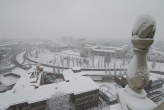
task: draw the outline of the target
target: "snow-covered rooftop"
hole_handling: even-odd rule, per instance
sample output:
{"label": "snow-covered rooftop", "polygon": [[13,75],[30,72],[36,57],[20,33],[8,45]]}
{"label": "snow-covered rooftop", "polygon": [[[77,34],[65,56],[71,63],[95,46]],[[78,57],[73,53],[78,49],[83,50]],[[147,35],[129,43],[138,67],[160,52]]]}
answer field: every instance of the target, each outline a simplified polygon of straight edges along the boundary
{"label": "snow-covered rooftop", "polygon": [[0,100],[0,110],[3,110],[9,107],[10,106],[15,104],[27,102],[28,103],[32,103],[49,99],[51,96],[58,92],[63,92],[63,90],[66,94],[70,94],[72,93],[76,95],[81,93],[90,91],[98,89],[98,87],[89,77],[85,76],[81,76],[79,77],[74,77],[70,79],[68,80],[70,81],[59,82],[61,83],[56,83],[40,86],[38,88],[34,88],[28,87],[24,89],[22,89],[15,91],[13,90],[5,92],[0,94],[0,99],[6,99],[4,100]]}

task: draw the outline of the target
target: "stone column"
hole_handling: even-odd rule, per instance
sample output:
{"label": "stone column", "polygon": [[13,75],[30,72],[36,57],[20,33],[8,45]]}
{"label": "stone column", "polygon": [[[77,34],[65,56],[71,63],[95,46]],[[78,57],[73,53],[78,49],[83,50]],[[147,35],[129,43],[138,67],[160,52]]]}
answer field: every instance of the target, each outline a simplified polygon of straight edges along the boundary
{"label": "stone column", "polygon": [[132,60],[129,66],[127,73],[127,78],[129,87],[135,91],[135,92],[140,93],[144,88],[147,84],[149,80],[149,73],[147,65],[147,61],[146,56],[147,58],[147,53],[149,49],[153,42],[153,38],[155,33],[156,25],[155,21],[152,17],[148,16],[142,16],[137,22],[133,30],[132,35],[132,40],[134,55]]}
{"label": "stone column", "polygon": [[155,33],[156,28],[156,24],[154,19],[152,17],[148,16],[142,16],[137,22],[133,30],[132,35],[132,40],[134,55],[128,67],[127,76],[128,85],[118,93],[119,98],[122,110],[162,110],[162,109],[164,106],[163,102],[159,107],[146,96],[146,91],[145,93],[144,88],[147,84],[149,80],[149,73],[147,65],[147,61],[146,56],[148,51],[150,47],[153,42],[153,38]]}
{"label": "stone column", "polygon": [[132,61],[130,63],[127,73],[127,79],[129,87],[133,89],[136,92],[140,93],[143,88],[148,84],[149,78],[149,71],[147,65],[147,53],[149,49],[149,48],[153,42],[153,39],[146,39],[136,38],[132,38],[132,40],[134,55]]}

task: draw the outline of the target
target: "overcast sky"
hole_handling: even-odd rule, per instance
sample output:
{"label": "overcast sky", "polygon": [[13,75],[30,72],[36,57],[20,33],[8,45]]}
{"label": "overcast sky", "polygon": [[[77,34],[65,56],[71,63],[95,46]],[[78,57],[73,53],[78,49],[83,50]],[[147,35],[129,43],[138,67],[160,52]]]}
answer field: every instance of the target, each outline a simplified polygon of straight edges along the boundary
{"label": "overcast sky", "polygon": [[137,17],[144,14],[148,14],[153,16],[157,22],[157,26],[156,39],[160,39],[164,40],[164,7],[164,0],[0,0],[0,37],[6,36],[15,37],[13,36],[26,37],[38,37],[55,38],[55,36],[66,36],[83,37],[87,37],[93,39],[105,39],[103,40],[109,39],[113,40],[121,38],[122,39],[130,39],[131,35],[131,31],[135,22]]}

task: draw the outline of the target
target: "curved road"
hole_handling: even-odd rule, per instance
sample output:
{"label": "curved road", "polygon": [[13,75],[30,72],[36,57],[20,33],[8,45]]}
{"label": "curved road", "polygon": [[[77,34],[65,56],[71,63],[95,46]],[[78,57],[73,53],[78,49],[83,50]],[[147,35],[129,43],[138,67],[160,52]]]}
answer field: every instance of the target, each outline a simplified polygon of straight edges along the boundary
{"label": "curved road", "polygon": [[[13,65],[15,66],[11,67],[1,70],[0,71],[1,72],[6,73],[4,72],[10,71],[15,68],[18,67],[25,70],[29,69],[29,67],[27,67],[24,65],[18,62],[16,58],[18,54],[22,53],[24,51],[22,50],[16,50],[18,51],[14,51],[11,56],[10,61],[11,59],[11,64],[15,64]],[[23,57],[24,57],[24,61],[25,59],[25,53]]]}

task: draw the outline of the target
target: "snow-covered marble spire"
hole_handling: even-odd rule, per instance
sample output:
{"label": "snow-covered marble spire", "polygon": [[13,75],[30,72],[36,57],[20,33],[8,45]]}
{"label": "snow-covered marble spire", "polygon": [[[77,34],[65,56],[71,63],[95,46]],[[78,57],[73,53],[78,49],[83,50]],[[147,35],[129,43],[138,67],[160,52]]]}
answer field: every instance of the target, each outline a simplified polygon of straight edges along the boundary
{"label": "snow-covered marble spire", "polygon": [[140,38],[153,38],[156,30],[156,23],[154,18],[148,15],[142,15],[144,16],[140,16],[137,21],[135,25],[134,26],[133,30],[132,31],[132,37],[137,36]]}
{"label": "snow-covered marble spire", "polygon": [[152,101],[148,98],[145,91],[144,92],[144,88],[147,84],[149,80],[149,73],[147,65],[147,61],[146,56],[149,49],[149,48],[153,42],[153,38],[155,33],[156,28],[156,24],[154,19],[152,17],[148,16],[143,16],[139,18],[133,30],[132,35],[132,40],[134,55],[128,67],[127,76],[128,85],[124,88],[119,91],[118,94],[119,99],[121,107],[122,110],[163,110],[164,106],[164,102],[159,105],[159,106]]}
{"label": "snow-covered marble spire", "polygon": [[147,84],[149,80],[149,73],[147,65],[147,61],[146,56],[149,49],[149,48],[153,42],[153,38],[155,33],[156,26],[156,22],[155,21],[152,17],[148,16],[144,16],[140,17],[134,27],[132,34],[132,40],[134,55],[128,67],[127,75],[127,79],[129,87],[135,91],[135,92],[140,93],[142,90]]}

